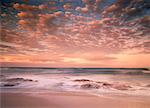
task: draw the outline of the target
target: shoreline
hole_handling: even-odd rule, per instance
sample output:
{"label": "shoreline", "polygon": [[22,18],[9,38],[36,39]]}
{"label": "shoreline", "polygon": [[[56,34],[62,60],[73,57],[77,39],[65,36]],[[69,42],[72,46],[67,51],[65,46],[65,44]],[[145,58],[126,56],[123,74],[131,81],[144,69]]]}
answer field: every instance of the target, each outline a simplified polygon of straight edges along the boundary
{"label": "shoreline", "polygon": [[150,104],[150,99],[146,98],[145,100],[143,97],[142,101],[136,97],[124,96],[115,96],[108,98],[110,97],[100,96],[96,96],[85,93],[75,92],[59,92],[51,91],[48,93],[8,93],[1,93],[1,108],[149,108]]}

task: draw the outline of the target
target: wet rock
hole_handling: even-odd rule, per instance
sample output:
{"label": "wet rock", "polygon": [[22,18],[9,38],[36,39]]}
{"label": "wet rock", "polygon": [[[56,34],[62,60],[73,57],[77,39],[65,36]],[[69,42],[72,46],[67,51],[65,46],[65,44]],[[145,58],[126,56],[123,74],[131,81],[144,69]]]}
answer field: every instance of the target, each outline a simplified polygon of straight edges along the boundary
{"label": "wet rock", "polygon": [[86,89],[99,89],[100,87],[98,84],[94,84],[89,83],[81,85],[81,88]]}
{"label": "wet rock", "polygon": [[11,82],[17,82],[20,81],[18,82],[23,81],[33,82],[33,80],[31,79],[17,78],[9,78],[11,79],[7,79],[6,81]]}
{"label": "wet rock", "polygon": [[0,78],[6,77],[4,75],[0,75]]}
{"label": "wet rock", "polygon": [[7,79],[5,80],[9,82],[20,81],[24,81],[24,78],[9,78],[11,79]]}
{"label": "wet rock", "polygon": [[122,84],[123,85],[113,85],[113,88],[119,90],[128,90],[129,88],[133,88],[131,86]]}
{"label": "wet rock", "polygon": [[19,83],[7,83],[2,86],[4,87],[10,87],[19,85]]}
{"label": "wet rock", "polygon": [[38,82],[38,80],[33,81],[36,82]]}
{"label": "wet rock", "polygon": [[80,82],[87,82],[92,80],[84,79],[77,79],[73,81]]}
{"label": "wet rock", "polygon": [[105,83],[103,82],[98,81],[95,83],[101,84]]}
{"label": "wet rock", "polygon": [[109,87],[107,86],[112,86],[114,84],[107,83],[105,82],[101,85],[105,86]]}
{"label": "wet rock", "polygon": [[34,80],[30,79],[24,79],[24,81],[27,81],[32,82]]}
{"label": "wet rock", "polygon": [[150,84],[149,84],[147,85],[146,86],[146,87],[150,87]]}

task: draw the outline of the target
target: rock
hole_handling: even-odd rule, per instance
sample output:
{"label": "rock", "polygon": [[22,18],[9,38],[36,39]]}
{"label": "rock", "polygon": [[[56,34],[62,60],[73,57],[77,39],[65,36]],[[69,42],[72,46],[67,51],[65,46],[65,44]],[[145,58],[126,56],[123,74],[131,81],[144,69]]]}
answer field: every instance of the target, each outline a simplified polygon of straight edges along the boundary
{"label": "rock", "polygon": [[7,83],[2,86],[6,87],[10,87],[15,86],[20,84],[18,83]]}
{"label": "rock", "polygon": [[34,80],[30,79],[24,79],[24,81],[27,81],[32,82]]}
{"label": "rock", "polygon": [[131,86],[122,84],[123,85],[113,85],[113,88],[119,90],[128,90],[129,88],[133,88]]}
{"label": "rock", "polygon": [[149,84],[147,85],[146,86],[146,87],[150,87],[150,84]]}
{"label": "rock", "polygon": [[104,82],[97,81],[96,83],[103,84]]}
{"label": "rock", "polygon": [[111,86],[114,84],[106,83],[106,82],[101,85],[103,86],[108,86],[106,87]]}
{"label": "rock", "polygon": [[88,89],[99,89],[101,87],[97,84],[94,84],[89,83],[81,85],[81,88]]}
{"label": "rock", "polygon": [[0,75],[0,79],[2,77],[6,77],[4,75]]}
{"label": "rock", "polygon": [[30,79],[18,78],[9,78],[11,79],[7,79],[6,81],[11,82],[17,82],[20,81],[18,82],[23,81],[27,81],[32,82],[34,80]]}
{"label": "rock", "polygon": [[73,81],[80,82],[85,82],[90,81],[92,80],[84,79],[77,79]]}
{"label": "rock", "polygon": [[11,79],[7,79],[5,80],[11,82],[18,81],[24,81],[24,78],[9,78]]}
{"label": "rock", "polygon": [[10,86],[16,86],[13,84],[4,84],[3,86],[5,87]]}

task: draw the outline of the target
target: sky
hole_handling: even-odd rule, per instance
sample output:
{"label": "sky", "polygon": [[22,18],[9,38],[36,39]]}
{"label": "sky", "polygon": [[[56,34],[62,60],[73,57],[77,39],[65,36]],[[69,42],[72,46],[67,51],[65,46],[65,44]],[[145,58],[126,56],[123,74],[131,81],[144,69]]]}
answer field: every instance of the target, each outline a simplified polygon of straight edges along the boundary
{"label": "sky", "polygon": [[18,66],[25,67],[72,67],[120,67],[126,68],[127,67],[150,67],[150,4],[149,0],[1,0],[1,29],[0,52],[1,53],[0,60],[1,66],[9,66],[14,67]]}

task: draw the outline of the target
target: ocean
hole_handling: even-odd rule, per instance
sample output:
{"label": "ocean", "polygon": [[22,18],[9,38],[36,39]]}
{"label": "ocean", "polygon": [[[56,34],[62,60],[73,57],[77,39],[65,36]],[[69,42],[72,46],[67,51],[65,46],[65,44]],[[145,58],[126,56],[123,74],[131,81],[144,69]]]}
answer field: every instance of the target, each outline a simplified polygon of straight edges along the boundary
{"label": "ocean", "polygon": [[95,95],[123,95],[142,96],[150,96],[150,70],[149,70],[145,68],[29,68],[23,67],[19,68],[19,67],[14,68],[10,67],[11,68],[1,68],[0,85],[1,92],[35,92],[40,92],[59,91],[63,91],[84,92]]}

